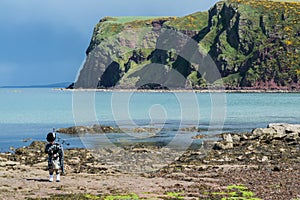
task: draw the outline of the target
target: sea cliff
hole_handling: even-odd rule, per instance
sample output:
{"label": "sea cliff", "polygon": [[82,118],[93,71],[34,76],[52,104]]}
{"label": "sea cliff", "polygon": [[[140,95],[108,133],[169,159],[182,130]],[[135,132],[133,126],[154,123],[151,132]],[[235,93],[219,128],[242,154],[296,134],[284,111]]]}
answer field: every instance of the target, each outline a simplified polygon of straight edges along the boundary
{"label": "sea cliff", "polygon": [[[87,58],[77,80],[71,88],[102,88],[137,89],[202,89],[224,87],[233,90],[239,89],[266,90],[290,90],[299,91],[300,65],[299,49],[300,45],[300,24],[298,23],[300,14],[300,3],[292,2],[257,0],[229,0],[216,3],[208,12],[199,12],[183,17],[104,17],[96,26],[90,44],[86,52]],[[196,43],[185,48],[181,39],[174,43],[175,34],[192,39]],[[200,54],[192,55],[182,55],[186,52],[193,54],[199,46]],[[217,71],[211,70],[214,66],[218,69],[219,75],[215,75]],[[161,47],[161,44],[169,44],[169,48]],[[210,58],[213,62],[213,67],[209,64]],[[199,57],[201,61],[197,61],[194,57]]]}

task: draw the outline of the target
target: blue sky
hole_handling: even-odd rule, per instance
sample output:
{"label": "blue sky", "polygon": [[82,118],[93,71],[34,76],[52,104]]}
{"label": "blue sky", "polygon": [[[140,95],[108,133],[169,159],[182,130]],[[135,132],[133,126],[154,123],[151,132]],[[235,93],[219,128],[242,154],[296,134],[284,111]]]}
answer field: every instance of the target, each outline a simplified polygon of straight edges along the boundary
{"label": "blue sky", "polygon": [[85,57],[85,51],[88,47],[94,26],[103,16],[183,16],[198,11],[208,10],[217,0],[208,1],[198,0],[94,0],[25,0],[0,0],[0,22],[1,26],[0,37],[0,86],[32,85],[74,81]]}

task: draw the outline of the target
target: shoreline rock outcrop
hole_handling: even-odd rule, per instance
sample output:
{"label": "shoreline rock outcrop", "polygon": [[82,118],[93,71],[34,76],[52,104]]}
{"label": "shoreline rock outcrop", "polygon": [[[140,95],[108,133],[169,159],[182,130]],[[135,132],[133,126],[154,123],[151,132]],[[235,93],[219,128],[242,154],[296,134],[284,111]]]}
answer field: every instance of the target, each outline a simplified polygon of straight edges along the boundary
{"label": "shoreline rock outcrop", "polygon": [[121,133],[122,131],[121,129],[110,126],[98,125],[93,125],[91,126],[74,126],[66,128],[61,128],[55,131],[59,132],[57,133],[70,134],[83,134],[88,133],[92,134],[99,133]]}
{"label": "shoreline rock outcrop", "polygon": [[300,125],[295,124],[275,123],[271,123],[273,124],[269,124],[267,128],[258,128],[254,129],[251,133],[240,133],[234,134],[233,138],[230,133],[226,133],[222,134],[223,140],[219,142],[216,143],[214,147],[215,150],[220,150],[233,149],[235,145],[236,146],[240,145],[244,142],[250,141],[254,141],[254,139],[257,143],[264,144],[269,144],[273,142],[274,141],[281,141],[287,144],[288,145],[299,145],[300,143]]}
{"label": "shoreline rock outcrop", "polygon": [[[255,129],[251,132],[243,133],[227,133],[221,134],[223,140],[215,141],[205,138],[203,144],[196,147],[194,146],[184,152],[178,151],[171,151],[160,144],[135,144],[117,144],[108,146],[103,148],[87,149],[66,149],[66,165],[74,169],[79,167],[79,171],[97,171],[95,163],[101,160],[102,165],[99,169],[104,166],[106,161],[116,167],[115,170],[124,165],[133,163],[126,158],[133,158],[138,166],[140,158],[146,158],[147,162],[151,164],[151,159],[156,160],[162,156],[167,155],[177,163],[186,164],[191,163],[199,165],[207,164],[210,165],[236,164],[258,164],[265,163],[278,164],[281,162],[296,162],[300,163],[300,125],[286,124],[269,124],[267,128],[259,128]],[[43,151],[46,143],[42,142],[34,141],[29,146],[16,149],[14,153],[2,153],[0,157],[9,165],[17,165],[16,163],[27,165],[35,165],[46,161],[46,156]],[[107,170],[111,167],[107,166],[105,167]],[[169,164],[173,161],[169,159]],[[150,166],[148,169],[152,169]]]}
{"label": "shoreline rock outcrop", "polygon": [[126,132],[135,133],[147,133],[151,134],[148,136],[155,136],[155,133],[157,133],[161,131],[171,131],[192,132],[198,132],[207,131],[194,126],[190,127],[172,128],[158,128],[154,126],[145,127],[139,127],[129,128],[125,127],[111,126],[95,124],[96,125],[88,126],[74,126],[66,128],[60,128],[57,130],[55,130],[59,133],[68,134],[87,134],[85,133],[92,134],[96,134],[117,133],[128,133]]}
{"label": "shoreline rock outcrop", "polygon": [[207,154],[205,158],[198,159],[188,156],[181,158],[185,161],[189,160],[195,162],[196,159],[198,163],[213,164],[239,163],[240,164],[259,164],[263,163],[278,164],[282,162],[300,163],[300,125],[292,124],[277,123],[275,124],[269,124],[267,128],[255,128],[252,132],[242,133],[225,133],[221,135],[223,139],[214,143],[211,151],[207,151]]}
{"label": "shoreline rock outcrop", "polygon": [[[182,195],[184,199],[193,198],[203,198],[218,199],[230,197],[233,191],[221,192],[230,185],[243,185],[255,192],[251,197],[269,198],[270,194],[277,199],[293,199],[299,196],[300,146],[300,125],[282,124],[271,124],[266,128],[258,128],[248,133],[223,133],[221,141],[210,141],[212,145],[205,145],[186,150],[185,153],[176,155],[165,148],[140,144],[98,149],[94,151],[87,149],[65,149],[65,165],[67,176],[62,180],[87,180],[93,183],[99,183],[99,177],[111,180],[111,178],[118,179],[114,185],[100,185],[107,188],[108,194],[115,194],[116,190],[111,188],[119,188],[119,178],[132,176],[141,177],[143,181],[159,180],[172,182],[169,187],[163,187],[162,193],[183,191]],[[46,142],[34,141],[29,146],[16,149],[14,153],[0,153],[0,168],[8,177],[2,176],[2,183],[11,182],[6,188],[18,192],[24,196],[33,194],[28,186],[27,182],[24,183],[24,176],[29,177],[36,173],[47,175],[46,171],[47,163],[46,159],[47,155],[43,152]],[[47,179],[29,178],[25,181],[33,181],[42,185],[46,184]],[[78,188],[90,189],[91,186],[79,185]],[[140,170],[145,173],[132,174],[129,172],[140,172],[135,170]],[[163,159],[171,159],[166,163],[160,164]],[[127,182],[122,186],[127,188]],[[12,184],[15,180],[18,184]],[[144,184],[142,181],[136,184]],[[180,183],[189,183],[184,185]],[[74,189],[73,185],[69,187]]]}

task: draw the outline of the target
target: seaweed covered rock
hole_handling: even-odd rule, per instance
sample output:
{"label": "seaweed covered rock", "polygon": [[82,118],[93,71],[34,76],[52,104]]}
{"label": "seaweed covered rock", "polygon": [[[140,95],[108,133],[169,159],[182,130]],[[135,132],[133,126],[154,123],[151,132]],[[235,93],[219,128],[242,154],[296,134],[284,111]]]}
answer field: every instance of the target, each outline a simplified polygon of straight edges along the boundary
{"label": "seaweed covered rock", "polygon": [[98,125],[94,125],[92,126],[75,126],[67,128],[61,128],[57,130],[58,133],[71,134],[83,134],[88,133],[92,134],[97,133],[119,133],[123,131],[118,128],[117,128],[110,126]]}

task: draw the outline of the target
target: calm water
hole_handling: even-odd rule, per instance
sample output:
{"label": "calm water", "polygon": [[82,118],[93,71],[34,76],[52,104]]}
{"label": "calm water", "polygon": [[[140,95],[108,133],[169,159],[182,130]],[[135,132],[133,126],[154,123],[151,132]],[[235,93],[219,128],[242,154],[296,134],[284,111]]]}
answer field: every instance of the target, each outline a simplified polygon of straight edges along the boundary
{"label": "calm water", "polygon": [[[18,147],[27,145],[33,140],[45,140],[45,136],[53,127],[57,128],[78,125],[89,125],[97,123],[109,125],[118,125],[122,128],[132,128],[140,126],[153,127],[163,129],[157,132],[156,137],[149,137],[141,135],[137,136],[131,133],[123,134],[113,134],[109,136],[111,141],[152,142],[162,142],[171,140],[177,134],[182,135],[181,139],[193,137],[196,133],[178,132],[179,128],[199,125],[199,127],[208,130],[203,132],[209,134],[230,131],[248,131],[257,127],[265,127],[270,123],[278,122],[293,123],[300,123],[300,94],[270,93],[230,93],[226,94],[192,93],[135,93],[121,92],[117,93],[105,92],[99,92],[95,93],[62,91],[47,89],[0,89],[0,151],[8,151],[11,146]],[[78,136],[59,135],[71,145],[67,147],[79,147],[88,146],[84,140]],[[22,141],[27,138],[32,139],[27,142]]]}

